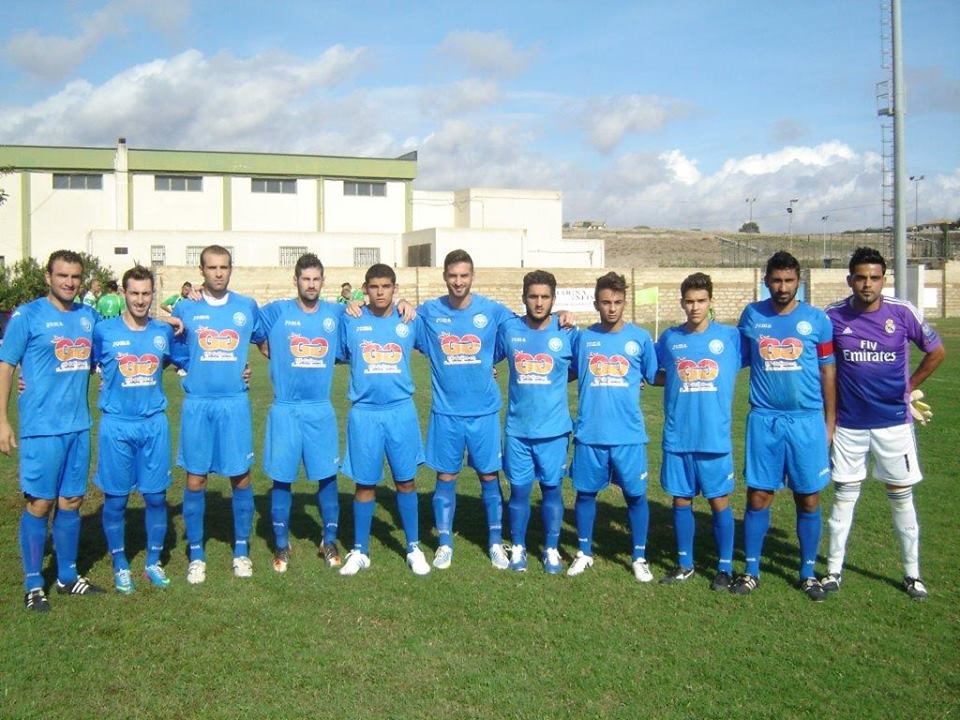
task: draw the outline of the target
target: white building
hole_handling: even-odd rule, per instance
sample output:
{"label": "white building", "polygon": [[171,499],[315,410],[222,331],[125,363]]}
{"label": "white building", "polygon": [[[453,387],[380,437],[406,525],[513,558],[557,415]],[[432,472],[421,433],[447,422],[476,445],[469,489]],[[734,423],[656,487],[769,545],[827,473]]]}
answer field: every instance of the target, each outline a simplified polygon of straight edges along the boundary
{"label": "white building", "polygon": [[197,266],[200,249],[215,242],[231,249],[237,266],[291,266],[303,252],[314,251],[330,266],[366,266],[377,261],[396,266],[438,266],[449,249],[465,248],[482,266],[603,267],[603,241],[563,241],[561,192],[494,189],[470,189],[447,192],[415,191],[416,152],[392,159],[249,153],[148,150],[131,149],[122,138],[115,148],[76,148],[0,145],[0,166],[11,170],[0,181],[9,198],[0,208],[0,257],[7,265],[29,255],[41,260],[60,247],[87,251],[117,271],[134,263]]}

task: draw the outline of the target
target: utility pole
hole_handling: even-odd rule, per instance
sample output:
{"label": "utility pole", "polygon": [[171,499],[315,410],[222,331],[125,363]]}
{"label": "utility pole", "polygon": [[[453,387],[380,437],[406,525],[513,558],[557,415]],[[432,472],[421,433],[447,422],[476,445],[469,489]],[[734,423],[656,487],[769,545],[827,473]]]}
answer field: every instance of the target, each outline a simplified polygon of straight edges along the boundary
{"label": "utility pole", "polygon": [[749,220],[752,224],[752,211],[753,205],[758,198],[754,197],[752,198],[745,198],[745,202],[749,204]]}
{"label": "utility pole", "polygon": [[789,200],[789,204],[786,210],[788,214],[788,236],[792,236],[792,228],[793,208],[794,204],[798,203],[800,199],[794,198]]}
{"label": "utility pole", "polygon": [[894,165],[894,254],[895,289],[896,296],[901,299],[907,299],[907,261],[906,224],[904,202],[904,192],[906,188],[906,177],[904,161],[905,153],[905,126],[904,122],[905,110],[905,93],[903,73],[901,18],[901,0],[892,0],[891,5],[893,83]]}
{"label": "utility pole", "polygon": [[915,232],[919,235],[918,208],[918,195],[919,183],[925,179],[925,175],[919,175],[917,176],[910,176],[909,180],[915,184]]}

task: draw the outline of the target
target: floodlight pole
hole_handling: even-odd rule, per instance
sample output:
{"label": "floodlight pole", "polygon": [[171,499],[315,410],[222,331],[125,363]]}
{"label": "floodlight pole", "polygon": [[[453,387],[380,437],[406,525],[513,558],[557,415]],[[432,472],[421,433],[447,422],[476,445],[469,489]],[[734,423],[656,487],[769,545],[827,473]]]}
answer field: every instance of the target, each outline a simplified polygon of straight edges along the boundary
{"label": "floodlight pole", "polygon": [[919,236],[918,207],[918,202],[919,182],[925,179],[925,175],[919,175],[917,176],[910,176],[909,180],[915,184],[915,231]]}
{"label": "floodlight pole", "polygon": [[757,198],[745,198],[745,202],[749,204],[749,220],[752,224],[752,212],[753,204],[756,202]]}
{"label": "floodlight pole", "polygon": [[904,137],[905,94],[903,72],[900,0],[892,0],[891,6],[893,87],[894,165],[894,253],[895,295],[901,299],[907,299],[907,259],[906,222],[904,202],[904,194],[906,190],[906,175],[904,163],[905,150]]}

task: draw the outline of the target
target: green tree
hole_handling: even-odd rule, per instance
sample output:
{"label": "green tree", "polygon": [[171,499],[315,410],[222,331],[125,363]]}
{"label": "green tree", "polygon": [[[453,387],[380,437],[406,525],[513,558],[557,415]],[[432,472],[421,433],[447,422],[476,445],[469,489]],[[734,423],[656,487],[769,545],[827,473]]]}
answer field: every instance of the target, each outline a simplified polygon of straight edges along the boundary
{"label": "green tree", "polygon": [[751,233],[756,234],[760,232],[759,225],[754,221],[745,222],[740,228],[738,232],[743,233]]}
{"label": "green tree", "polygon": [[[0,269],[0,311],[11,311],[20,305],[46,295],[47,289],[45,274],[47,268],[32,257],[16,262],[11,268],[7,267]],[[81,252],[84,265],[82,280],[83,287],[87,287],[92,279],[99,279],[102,285],[116,278],[108,268],[104,268],[97,257]]]}

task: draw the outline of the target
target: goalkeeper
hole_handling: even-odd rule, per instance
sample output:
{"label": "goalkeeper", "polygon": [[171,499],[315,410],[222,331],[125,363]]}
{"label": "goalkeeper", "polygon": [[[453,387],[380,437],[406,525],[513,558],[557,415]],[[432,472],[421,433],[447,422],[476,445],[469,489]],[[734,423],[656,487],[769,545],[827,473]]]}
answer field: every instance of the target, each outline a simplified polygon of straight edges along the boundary
{"label": "goalkeeper", "polygon": [[[835,491],[829,522],[828,574],[821,580],[824,591],[839,592],[847,542],[862,481],[866,478],[868,457],[873,455],[873,478],[885,483],[892,512],[893,526],[901,548],[904,575],[903,588],[913,600],[925,600],[928,594],[919,571],[919,528],[913,500],[913,486],[921,481],[913,419],[925,425],[933,416],[918,387],[937,369],[947,353],[938,335],[923,319],[910,302],[882,295],[885,279],[886,261],[875,249],[858,247],[850,261],[847,282],[853,294],[825,310],[832,323],[837,370],[837,425],[833,440],[832,475]],[[914,372],[910,373],[910,343],[915,344],[925,355]]]}

